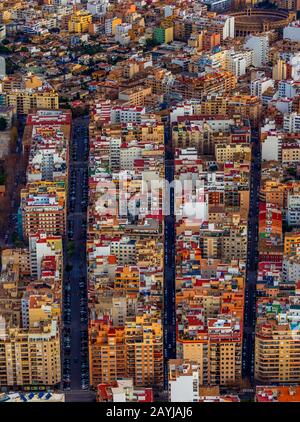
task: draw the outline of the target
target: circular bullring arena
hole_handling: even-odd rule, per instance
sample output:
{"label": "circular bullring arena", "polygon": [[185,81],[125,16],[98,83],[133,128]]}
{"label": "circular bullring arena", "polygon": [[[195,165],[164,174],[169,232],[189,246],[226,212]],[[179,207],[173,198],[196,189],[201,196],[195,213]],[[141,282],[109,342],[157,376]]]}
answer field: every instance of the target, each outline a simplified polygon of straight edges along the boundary
{"label": "circular bullring arena", "polygon": [[295,18],[295,14],[296,13],[282,10],[262,9],[247,9],[239,12],[231,13],[231,15],[235,17],[235,36],[245,36],[256,33],[260,33],[271,30],[278,30],[284,27]]}

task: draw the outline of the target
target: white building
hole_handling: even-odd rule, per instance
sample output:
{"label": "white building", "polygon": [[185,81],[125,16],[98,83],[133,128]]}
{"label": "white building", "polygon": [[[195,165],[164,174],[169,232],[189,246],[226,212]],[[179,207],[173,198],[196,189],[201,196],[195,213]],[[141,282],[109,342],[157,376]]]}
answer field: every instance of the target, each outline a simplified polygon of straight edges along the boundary
{"label": "white building", "polygon": [[300,82],[300,52],[297,52],[292,55],[289,60],[292,67],[292,69],[291,76],[294,81]]}
{"label": "white building", "polygon": [[163,7],[164,15],[165,18],[169,17],[173,15],[174,7],[173,5],[167,5]]}
{"label": "white building", "polygon": [[300,21],[295,21],[293,22],[292,22],[287,26],[283,29],[283,39],[288,39],[292,41],[300,41]]}
{"label": "white building", "polygon": [[128,34],[129,31],[132,27],[132,25],[128,23],[123,23],[121,24],[116,26],[115,31],[115,41],[122,45],[126,45],[129,44],[130,40],[130,38]]}
{"label": "white building", "polygon": [[199,366],[195,363],[191,363],[187,361],[179,360],[169,360],[169,402],[199,402]]}
{"label": "white building", "polygon": [[0,56],[0,79],[4,79],[6,76],[6,62],[4,57]]}
{"label": "white building", "polygon": [[297,114],[295,111],[294,113],[286,114],[284,116],[284,120],[283,127],[285,132],[296,133],[300,133],[300,114]]}
{"label": "white building", "polygon": [[300,85],[299,83],[294,81],[295,80],[281,80],[278,85],[278,91],[279,97],[293,98],[297,96],[300,91]]}
{"label": "white building", "polygon": [[113,171],[119,171],[120,169],[120,152],[121,138],[111,138],[109,144],[109,159],[110,169]]}
{"label": "white building", "polygon": [[216,20],[223,23],[223,40],[227,39],[228,38],[234,38],[235,36],[235,18],[234,16],[226,15],[218,15]]}
{"label": "white building", "polygon": [[282,150],[282,135],[275,132],[270,132],[265,138],[262,143],[262,160],[271,161],[279,161],[281,160]]}
{"label": "white building", "polygon": [[170,119],[171,123],[173,123],[177,121],[179,117],[193,115],[194,113],[194,108],[192,102],[187,102],[189,103],[184,103],[177,106],[173,106],[175,107],[171,109],[170,115]]}
{"label": "white building", "polygon": [[300,224],[300,196],[299,192],[289,192],[288,194],[287,207],[287,221],[289,226],[299,226]]}
{"label": "white building", "polygon": [[108,0],[89,0],[87,4],[87,11],[89,12],[93,15],[97,15],[104,14],[106,13],[109,2]]}
{"label": "white building", "polygon": [[291,98],[277,98],[279,99],[274,99],[269,102],[269,105],[274,106],[277,110],[283,114],[286,113],[292,113],[293,101]]}
{"label": "white building", "polygon": [[142,151],[141,147],[140,147],[136,144],[137,145],[131,144],[127,144],[125,145],[121,145],[120,152],[120,168],[124,170],[133,170],[134,166],[134,161],[139,158],[141,157]]}
{"label": "white building", "polygon": [[[61,236],[48,236],[42,233],[39,233],[30,237],[29,242],[30,261],[31,275],[40,279],[41,275],[41,266],[42,262],[45,257],[50,257],[57,256],[62,257],[62,240]],[[59,245],[56,250],[54,242],[49,242],[49,240],[55,240]],[[61,271],[58,267],[56,271]],[[59,274],[56,275],[59,277]]]}
{"label": "white building", "polygon": [[289,256],[291,257],[287,257],[283,260],[282,273],[282,274],[284,281],[288,282],[292,282],[296,283],[296,282],[300,281],[300,261],[299,256]]}
{"label": "white building", "polygon": [[274,80],[263,76],[263,77],[256,79],[252,81],[250,87],[252,97],[253,96],[257,96],[258,98],[262,98],[262,96],[267,89],[270,88],[274,88]]}
{"label": "white building", "polygon": [[111,106],[111,101],[109,100],[104,100],[97,102],[95,105],[94,111],[97,115],[97,121],[99,116],[99,120],[102,121],[110,122]]}
{"label": "white building", "polygon": [[117,257],[117,261],[119,265],[134,265],[136,262],[136,241],[127,237],[123,236],[120,240],[113,240],[110,244],[109,254],[114,255]]}
{"label": "white building", "polygon": [[267,63],[269,54],[269,39],[267,35],[250,35],[246,40],[244,47],[250,49],[254,51],[253,64],[256,67],[261,67],[265,65]]}
{"label": "white building", "polygon": [[141,121],[141,116],[146,113],[145,107],[138,106],[126,107],[128,106],[121,107],[123,106],[114,106],[116,107],[112,107],[110,114],[111,123],[113,124],[124,123],[140,123]]}
{"label": "white building", "polygon": [[232,72],[236,77],[239,77],[245,74],[247,66],[246,59],[243,54],[244,53],[237,53],[233,51],[230,51],[227,57],[227,61],[226,66],[228,71]]}

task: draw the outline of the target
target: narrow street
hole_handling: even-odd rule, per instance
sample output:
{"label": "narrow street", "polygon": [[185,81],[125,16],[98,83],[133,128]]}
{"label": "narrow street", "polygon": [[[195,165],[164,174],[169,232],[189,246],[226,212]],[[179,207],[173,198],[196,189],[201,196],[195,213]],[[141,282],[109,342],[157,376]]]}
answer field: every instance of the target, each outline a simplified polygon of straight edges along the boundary
{"label": "narrow street", "polygon": [[70,164],[68,222],[68,235],[65,244],[65,263],[64,286],[63,313],[64,327],[62,343],[63,365],[63,388],[70,391],[68,397],[80,389],[88,389],[89,385],[88,354],[88,336],[87,329],[88,325],[87,292],[86,239],[86,225],[88,190],[88,126],[89,122],[88,117],[73,119],[71,152],[70,153]]}
{"label": "narrow street", "polygon": [[256,313],[256,286],[258,262],[258,227],[260,176],[261,157],[259,140],[257,132],[254,132],[252,136],[252,156],[251,179],[250,207],[248,225],[248,245],[247,268],[247,275],[245,291],[244,327],[243,348],[243,377],[252,387],[254,383],[254,348]]}
{"label": "narrow street", "polygon": [[14,154],[15,156],[15,161],[13,173],[13,179],[9,188],[9,192],[8,192],[10,204],[9,207],[9,212],[6,214],[5,223],[2,230],[0,230],[0,247],[4,248],[7,247],[14,247],[14,238],[17,234],[18,230],[18,211],[20,204],[20,193],[21,189],[25,186],[26,180],[26,169],[24,164],[24,160],[22,143],[25,124],[25,118],[19,117],[18,124],[18,136],[16,142],[16,146]]}
{"label": "narrow street", "polygon": [[[168,360],[176,358],[176,321],[175,298],[175,229],[174,206],[174,191],[172,187],[170,191],[170,215],[166,215],[164,221],[164,294],[164,348],[165,370],[165,387],[167,387],[167,380]],[[174,180],[174,163],[171,139],[169,131],[169,125],[166,123],[165,134],[165,144],[166,148],[165,165],[165,178],[170,183]]]}

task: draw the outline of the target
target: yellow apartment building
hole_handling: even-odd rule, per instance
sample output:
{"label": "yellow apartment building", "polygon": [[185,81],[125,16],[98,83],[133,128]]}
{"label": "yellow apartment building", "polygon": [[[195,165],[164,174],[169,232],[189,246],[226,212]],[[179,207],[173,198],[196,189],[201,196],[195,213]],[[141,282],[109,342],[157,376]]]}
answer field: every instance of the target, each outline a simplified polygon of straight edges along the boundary
{"label": "yellow apartment building", "polygon": [[68,31],[72,33],[81,33],[88,32],[89,26],[92,21],[92,16],[88,11],[80,10],[72,14],[70,19],[68,23]]}
{"label": "yellow apartment building", "polygon": [[7,386],[13,388],[36,386],[46,386],[51,387],[58,386],[61,380],[60,341],[60,336],[56,321],[54,320],[48,325],[43,328],[32,329],[29,331],[18,328],[10,328],[6,329],[2,318],[1,322],[0,353],[0,387]]}
{"label": "yellow apartment building", "polygon": [[125,359],[125,347],[124,328],[113,328],[106,324],[100,321],[92,321],[89,328],[89,358],[90,380],[90,384],[95,387],[101,383],[109,383],[113,382],[118,378],[122,378],[126,376]]}
{"label": "yellow apartment building", "polygon": [[300,232],[286,232],[284,238],[284,255],[289,255],[298,254],[300,249]]}
{"label": "yellow apartment building", "polygon": [[289,323],[281,324],[274,320],[269,320],[257,324],[255,340],[255,379],[260,382],[268,384],[275,383],[300,383],[300,343],[299,336],[300,334],[298,329],[293,330]]}
{"label": "yellow apartment building", "polygon": [[18,114],[28,114],[31,109],[48,109],[55,110],[59,108],[59,100],[58,93],[52,90],[46,91],[18,90],[13,91],[6,93],[6,105],[15,107]]}
{"label": "yellow apartment building", "polygon": [[216,161],[220,163],[224,163],[228,161],[246,161],[250,162],[251,160],[251,146],[248,144],[216,144],[215,147],[215,151]]}

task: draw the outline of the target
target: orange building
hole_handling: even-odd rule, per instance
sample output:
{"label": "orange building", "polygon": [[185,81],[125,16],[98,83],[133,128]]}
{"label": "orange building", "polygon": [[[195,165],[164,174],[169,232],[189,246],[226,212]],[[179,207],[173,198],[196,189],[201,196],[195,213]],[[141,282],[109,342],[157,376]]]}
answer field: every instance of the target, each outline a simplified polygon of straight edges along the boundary
{"label": "orange building", "polygon": [[260,196],[261,200],[267,203],[276,205],[281,208],[283,209],[286,198],[286,186],[278,181],[267,180],[263,185],[261,188],[260,192]]}
{"label": "orange building", "polygon": [[90,372],[90,383],[95,387],[99,384],[113,382],[120,378],[132,378],[136,386],[162,386],[163,382],[163,340],[162,325],[160,321],[151,321],[154,320],[146,315],[129,318],[126,322],[125,327],[120,327],[112,328],[111,324],[108,318],[104,321],[91,321],[89,329],[89,350]]}
{"label": "orange building", "polygon": [[115,278],[114,283],[114,289],[125,291],[129,293],[139,292],[140,278],[139,267],[128,266],[124,266],[126,267],[117,267],[116,270]]}
{"label": "orange building", "polygon": [[95,387],[99,384],[104,383],[110,383],[116,381],[117,378],[125,377],[126,369],[124,364],[125,360],[125,337],[124,328],[112,328],[109,323],[109,321],[91,321],[89,329],[89,355],[90,377],[90,384]]}
{"label": "orange building", "polygon": [[300,231],[295,231],[297,232],[289,232],[285,233],[284,240],[284,255],[288,255],[299,254],[300,248]]}
{"label": "orange building", "polygon": [[206,50],[210,51],[215,47],[221,44],[221,37],[220,33],[212,33],[206,32],[204,33],[203,42],[203,49]]}

